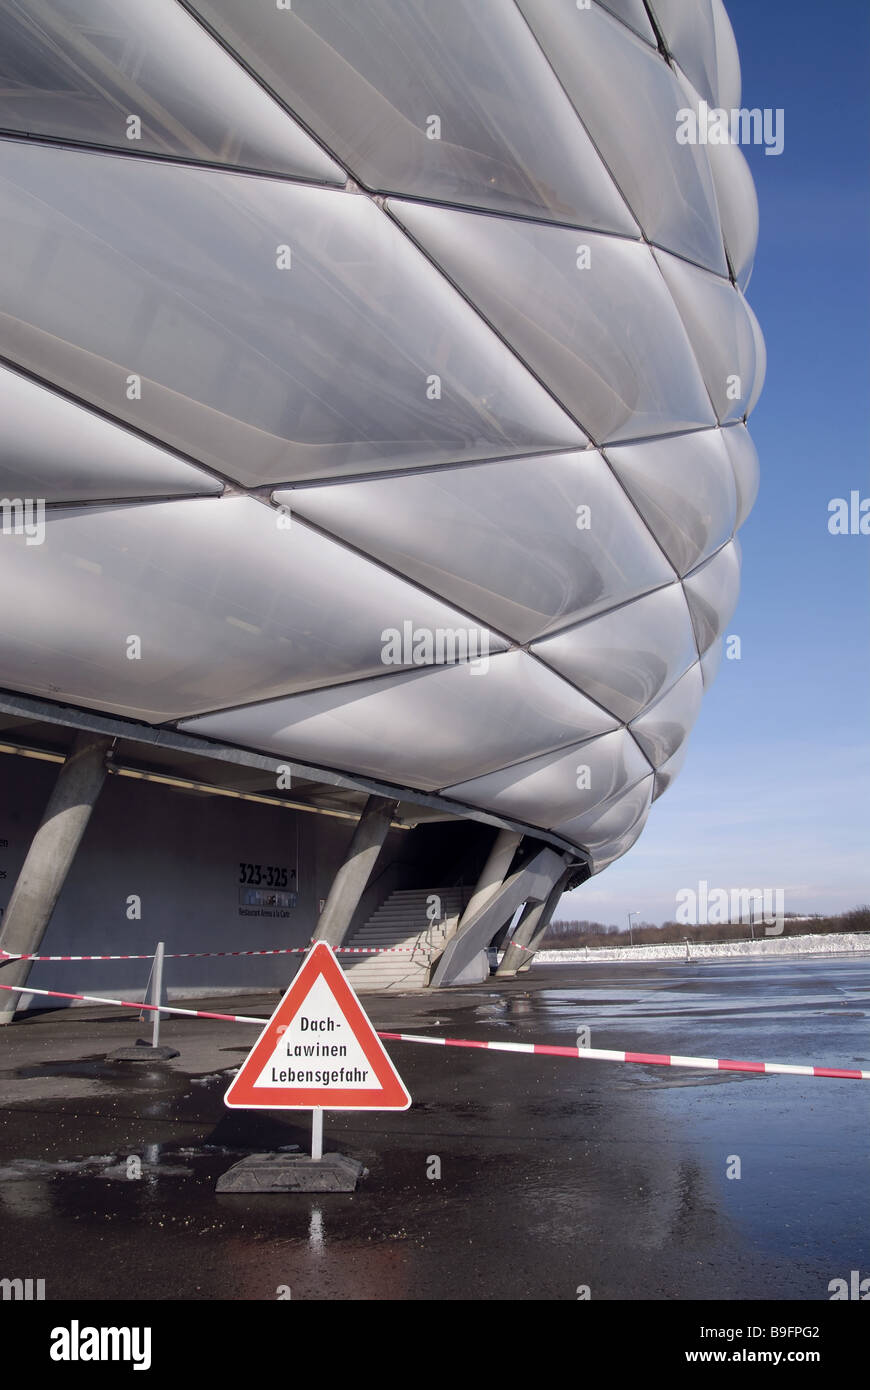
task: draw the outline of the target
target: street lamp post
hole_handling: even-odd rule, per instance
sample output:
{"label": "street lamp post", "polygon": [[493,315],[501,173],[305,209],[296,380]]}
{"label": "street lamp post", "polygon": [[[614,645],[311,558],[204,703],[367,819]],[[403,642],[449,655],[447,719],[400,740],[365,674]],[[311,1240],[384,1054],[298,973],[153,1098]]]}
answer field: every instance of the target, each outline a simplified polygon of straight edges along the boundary
{"label": "street lamp post", "polygon": [[641,915],[639,911],[628,912],[628,918],[630,937],[630,943],[633,948],[633,946],[632,916]]}

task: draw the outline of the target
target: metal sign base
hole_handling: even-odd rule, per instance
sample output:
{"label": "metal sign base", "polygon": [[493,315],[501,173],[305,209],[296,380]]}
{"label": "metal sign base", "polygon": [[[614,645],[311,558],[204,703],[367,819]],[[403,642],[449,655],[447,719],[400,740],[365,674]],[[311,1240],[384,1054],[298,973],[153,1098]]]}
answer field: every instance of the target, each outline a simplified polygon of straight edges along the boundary
{"label": "metal sign base", "polygon": [[220,1193],[351,1192],[355,1190],[359,1181],[368,1171],[361,1162],[337,1153],[329,1153],[317,1160],[303,1154],[265,1153],[250,1156],[235,1164],[219,1178],[215,1190]]}

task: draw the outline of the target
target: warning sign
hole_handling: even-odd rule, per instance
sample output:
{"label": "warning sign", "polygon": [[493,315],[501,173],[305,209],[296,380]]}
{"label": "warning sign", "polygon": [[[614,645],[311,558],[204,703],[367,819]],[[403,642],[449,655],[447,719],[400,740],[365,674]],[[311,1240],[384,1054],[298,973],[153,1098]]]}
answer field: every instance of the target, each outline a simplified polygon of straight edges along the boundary
{"label": "warning sign", "polygon": [[407,1109],[412,1101],[330,947],[322,941],[315,944],[225,1095],[225,1104],[232,1108],[264,1108],[352,1110],[359,1109]]}

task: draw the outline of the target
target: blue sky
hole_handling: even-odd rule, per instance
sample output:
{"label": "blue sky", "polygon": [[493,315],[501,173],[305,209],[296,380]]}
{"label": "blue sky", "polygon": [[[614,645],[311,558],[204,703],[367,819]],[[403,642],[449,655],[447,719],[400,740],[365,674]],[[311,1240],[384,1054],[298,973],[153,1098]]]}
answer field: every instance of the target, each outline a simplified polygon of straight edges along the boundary
{"label": "blue sky", "polygon": [[828,502],[856,490],[870,498],[870,5],[864,0],[833,0],[824,7],[806,0],[725,0],[742,55],[743,105],[785,110],[785,147],[781,156],[765,156],[762,148],[744,148],[756,181],[762,219],[759,247],[748,296],[764,331],[768,352],[768,380],[749,425],[761,458],[760,499],[740,534],[744,560],[741,600],[727,632],[741,637],[742,660],[723,663],[717,681],[705,698],[681,776],[654,806],[645,831],[629,854],[560,902],[557,918],[589,918],[624,926],[629,910],[652,922],[674,917],[676,892],[706,879],[711,887],[783,887],[786,911],[840,911],[870,901],[870,537],[829,535]]}

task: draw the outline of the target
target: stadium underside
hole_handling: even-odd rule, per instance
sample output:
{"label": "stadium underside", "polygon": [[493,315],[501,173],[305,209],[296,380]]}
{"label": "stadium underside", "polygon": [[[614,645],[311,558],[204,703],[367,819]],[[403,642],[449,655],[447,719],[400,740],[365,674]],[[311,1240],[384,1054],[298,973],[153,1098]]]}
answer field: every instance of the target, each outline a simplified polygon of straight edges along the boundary
{"label": "stadium underside", "polygon": [[[588,878],[589,864],[582,852],[537,829],[401,788],[278,760],[167,730],[21,696],[0,697],[0,758],[18,835],[0,840],[0,865],[21,864],[3,924],[2,948],[11,955],[131,953],[153,947],[154,898],[136,891],[135,847],[143,828],[138,800],[146,792],[162,802],[158,817],[168,831],[153,848],[161,857],[160,878],[194,822],[208,820],[215,806],[232,810],[239,841],[233,886],[226,876],[213,909],[197,908],[197,879],[212,873],[207,854],[186,860],[194,891],[166,886],[171,898],[156,914],[170,951],[186,953],[300,947],[322,938],[339,951],[392,894],[420,894],[418,961],[413,987],[437,987],[484,978],[491,972],[487,947],[502,946],[511,923],[513,944],[498,970],[503,976],[528,968],[564,889]],[[81,988],[82,978],[71,961],[61,981],[56,966],[10,962],[3,967],[2,983],[31,984]],[[190,985],[195,993],[236,988],[231,968],[208,969],[200,962]],[[244,824],[257,807],[257,819],[270,818],[269,850],[252,859]],[[269,986],[293,974],[298,956],[262,960],[256,979]],[[252,939],[250,917],[261,914],[241,901],[251,895],[263,908],[275,939]],[[97,879],[108,856],[124,866],[125,884],[99,887]],[[445,889],[458,891],[461,911],[451,913],[425,903]],[[119,804],[110,809],[111,848],[93,813],[107,797]],[[77,882],[87,884],[90,912],[78,899]],[[118,977],[107,966],[98,983],[104,989]],[[7,1023],[16,1011],[10,1002],[1,1017]],[[34,765],[40,765],[39,785],[33,784]],[[63,891],[65,911],[55,912]],[[254,984],[249,970],[242,985]]]}

